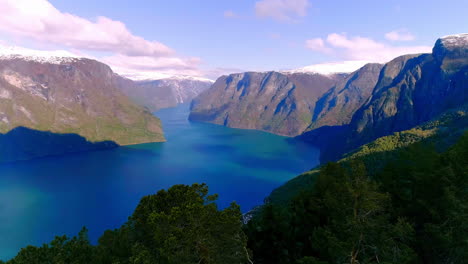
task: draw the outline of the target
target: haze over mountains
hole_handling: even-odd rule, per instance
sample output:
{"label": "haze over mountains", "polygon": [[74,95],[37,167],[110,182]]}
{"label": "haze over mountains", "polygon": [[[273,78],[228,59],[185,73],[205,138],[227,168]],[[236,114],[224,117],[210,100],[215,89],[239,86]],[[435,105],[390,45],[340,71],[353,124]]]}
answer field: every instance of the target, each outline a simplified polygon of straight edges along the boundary
{"label": "haze over mountains", "polygon": [[183,103],[188,103],[202,92],[207,89],[212,85],[213,81],[208,79],[185,76],[177,76],[173,77],[154,80],[147,80],[137,81],[135,86],[123,86],[122,91],[138,103],[149,108],[152,112],[163,108],[173,107]]}

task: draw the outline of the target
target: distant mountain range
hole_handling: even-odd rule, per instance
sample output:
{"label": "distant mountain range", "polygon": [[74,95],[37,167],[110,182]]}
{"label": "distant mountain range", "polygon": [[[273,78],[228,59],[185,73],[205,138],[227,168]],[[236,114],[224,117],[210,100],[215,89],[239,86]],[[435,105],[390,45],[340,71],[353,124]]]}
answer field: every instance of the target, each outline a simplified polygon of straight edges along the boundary
{"label": "distant mountain range", "polygon": [[376,138],[417,126],[450,109],[465,105],[468,101],[468,33],[443,37],[436,42],[432,54],[421,54],[401,56],[383,65],[375,64],[367,64],[355,72],[346,74],[328,73],[314,73],[299,71],[258,73],[250,72],[220,77],[211,88],[194,99],[191,109],[190,120],[209,122],[236,128],[257,129],[288,136],[297,136],[322,148],[322,160],[338,159],[343,154]]}
{"label": "distant mountain range", "polygon": [[[5,150],[11,148],[13,140],[20,141],[28,141],[27,137],[38,135],[33,131],[47,131],[47,141],[53,146],[56,139],[61,142],[61,147],[55,144],[54,149],[46,149],[43,144],[16,144],[15,152],[25,155],[16,155],[17,159],[23,159],[73,151],[63,139],[62,134],[74,134],[79,137],[70,137],[74,141],[72,145],[82,141],[89,147],[76,147],[80,151],[97,148],[93,143],[104,141],[114,143],[98,145],[102,147],[164,141],[164,137],[159,119],[143,108],[134,103],[120,91],[124,87],[136,87],[135,83],[116,74],[106,65],[91,59],[68,57],[29,56],[13,54],[2,54],[0,58],[0,133],[4,134],[0,142],[9,142],[10,147],[0,144],[0,149],[4,150],[0,156],[0,161],[11,160],[11,152]],[[19,133],[11,131],[17,127],[29,128]]]}
{"label": "distant mountain range", "polygon": [[199,95],[202,92],[210,87],[214,83],[211,80],[202,78],[183,76],[178,76],[174,77],[155,80],[145,80],[136,82],[137,86],[123,86],[121,90],[136,102],[148,108],[152,111],[155,111],[164,108],[173,107],[183,103],[190,103],[192,99]]}

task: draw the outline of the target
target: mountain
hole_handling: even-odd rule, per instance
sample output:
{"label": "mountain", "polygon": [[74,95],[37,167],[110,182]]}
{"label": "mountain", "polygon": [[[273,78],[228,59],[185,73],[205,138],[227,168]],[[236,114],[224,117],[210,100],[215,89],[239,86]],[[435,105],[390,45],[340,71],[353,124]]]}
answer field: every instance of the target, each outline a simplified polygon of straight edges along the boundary
{"label": "mountain", "polygon": [[[135,85],[133,82],[116,74],[106,65],[91,59],[67,57],[49,57],[2,54],[0,58],[0,133],[5,134],[18,127],[23,127],[38,131],[47,131],[58,136],[62,134],[75,134],[90,142],[111,141],[115,144],[122,145],[165,141],[159,119],[154,116],[148,111],[134,103],[120,91],[119,87],[123,85]],[[47,149],[42,149],[44,155],[50,154]],[[58,154],[59,150],[55,149],[53,153]]]}
{"label": "mountain", "polygon": [[331,74],[327,75],[314,73],[291,73],[269,72],[244,72],[220,77],[211,88],[201,94],[193,100],[189,120],[207,122],[238,128],[262,130],[282,135],[291,136],[299,135],[310,125],[317,100],[327,91],[346,78],[347,74]]}
{"label": "mountain", "polygon": [[368,101],[355,112],[349,125],[330,128],[323,128],[305,133],[300,138],[319,144],[323,151],[322,156],[324,160],[338,159],[341,155],[354,149],[379,137],[388,135],[394,132],[410,129],[425,122],[450,109],[459,107],[468,102],[468,34],[460,34],[445,37],[438,39],[431,54],[407,55],[399,57],[389,62],[383,67],[376,85]]}
{"label": "mountain", "polygon": [[350,73],[321,73],[300,71],[256,73],[250,72],[220,77],[213,86],[193,101],[190,117],[193,121],[209,122],[238,128],[257,129],[288,136],[296,136],[313,129],[324,126],[335,126],[349,123],[354,112],[365,103],[377,81],[382,65],[378,64],[367,64],[357,71]]}
{"label": "mountain", "polygon": [[350,75],[345,79],[337,84],[320,98],[317,102],[315,107],[311,125],[309,126],[308,130],[310,130],[324,126],[331,126],[347,124],[351,121],[352,116],[356,110],[360,108],[367,100],[370,96],[375,85],[377,83],[378,77],[383,65],[373,63],[375,64],[367,64]]}
{"label": "mountain", "polygon": [[136,102],[148,108],[153,111],[163,108],[173,107],[179,104],[191,102],[190,101],[212,85],[213,81],[208,79],[192,77],[183,77],[174,77],[156,80],[152,80],[138,81],[136,86],[123,86],[122,91]]}
{"label": "mountain", "polygon": [[212,87],[194,99],[191,109],[190,120],[208,122],[238,128],[262,130],[286,136],[297,136],[301,139],[311,142],[322,149],[322,161],[339,159],[342,155],[377,138],[401,131],[410,129],[432,119],[447,110],[459,107],[468,101],[468,33],[443,37],[436,41],[432,54],[415,54],[401,56],[383,65],[377,64],[367,64],[353,73],[345,74],[333,73],[332,64],[327,66],[327,72],[318,73],[310,72],[305,68],[300,70],[285,72],[249,72],[220,77]]}

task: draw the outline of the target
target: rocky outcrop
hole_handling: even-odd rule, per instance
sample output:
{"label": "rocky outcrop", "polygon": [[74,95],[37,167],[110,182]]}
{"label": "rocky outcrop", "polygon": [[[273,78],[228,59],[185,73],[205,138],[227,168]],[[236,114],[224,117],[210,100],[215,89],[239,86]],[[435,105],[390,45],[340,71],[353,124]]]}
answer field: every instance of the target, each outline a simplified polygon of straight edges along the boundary
{"label": "rocky outcrop", "polygon": [[6,134],[17,127],[23,127],[39,131],[46,131],[56,134],[75,134],[90,142],[111,141],[117,144],[122,145],[164,141],[163,133],[159,119],[154,116],[148,111],[134,103],[118,89],[121,85],[135,85],[132,81],[118,76],[106,65],[90,59],[66,58],[40,59],[16,55],[14,56],[0,56],[0,134]]}
{"label": "rocky outcrop", "polygon": [[321,97],[316,104],[311,124],[308,130],[310,130],[325,126],[334,126],[348,124],[356,110],[360,108],[369,98],[379,78],[379,75],[383,65],[379,64],[368,64],[352,73],[342,81],[341,81]]}

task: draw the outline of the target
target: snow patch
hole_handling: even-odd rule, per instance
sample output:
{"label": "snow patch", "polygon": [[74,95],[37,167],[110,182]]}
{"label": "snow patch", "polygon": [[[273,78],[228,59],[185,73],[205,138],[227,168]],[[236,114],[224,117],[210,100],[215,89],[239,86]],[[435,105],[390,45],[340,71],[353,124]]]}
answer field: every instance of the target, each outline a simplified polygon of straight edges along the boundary
{"label": "snow patch", "polygon": [[122,76],[132,80],[135,81],[144,81],[163,80],[167,79],[174,80],[188,80],[199,81],[213,83],[215,81],[207,78],[197,76],[179,75],[172,75],[163,73],[155,72],[142,72],[126,71],[122,69],[116,67],[112,67],[115,72]]}
{"label": "snow patch", "polygon": [[180,75],[176,76],[173,76],[165,79],[174,80],[186,80],[197,81],[213,83],[216,81],[207,78],[195,76],[191,76]]}
{"label": "snow patch", "polygon": [[442,44],[449,47],[452,46],[468,46],[468,33],[461,33],[463,34],[448,35],[441,38]]}
{"label": "snow patch", "polygon": [[41,50],[36,50],[19,47],[13,46],[6,46],[0,45],[0,59],[2,60],[23,59],[21,60],[32,61],[42,63],[60,64],[64,63],[68,63],[72,62],[81,58],[80,56],[64,50],[47,51]]}

